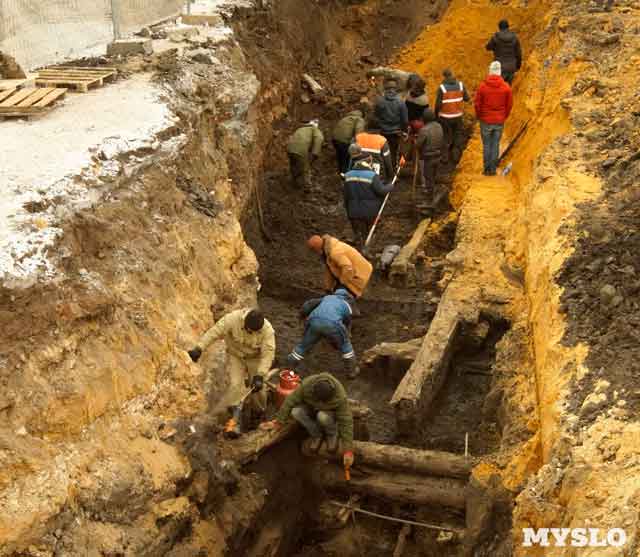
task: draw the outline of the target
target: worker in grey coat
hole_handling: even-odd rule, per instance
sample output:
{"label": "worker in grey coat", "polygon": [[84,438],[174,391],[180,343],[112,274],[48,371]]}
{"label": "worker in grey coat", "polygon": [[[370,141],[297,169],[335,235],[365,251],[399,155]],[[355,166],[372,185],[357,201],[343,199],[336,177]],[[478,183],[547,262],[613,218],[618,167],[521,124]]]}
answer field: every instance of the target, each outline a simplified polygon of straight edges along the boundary
{"label": "worker in grey coat", "polygon": [[428,199],[430,205],[434,207],[438,204],[443,194],[437,191],[437,174],[441,159],[444,142],[444,135],[442,126],[437,120],[435,114],[432,109],[429,108],[424,111],[423,118],[425,125],[419,130],[416,141],[418,153],[422,160],[424,181]]}

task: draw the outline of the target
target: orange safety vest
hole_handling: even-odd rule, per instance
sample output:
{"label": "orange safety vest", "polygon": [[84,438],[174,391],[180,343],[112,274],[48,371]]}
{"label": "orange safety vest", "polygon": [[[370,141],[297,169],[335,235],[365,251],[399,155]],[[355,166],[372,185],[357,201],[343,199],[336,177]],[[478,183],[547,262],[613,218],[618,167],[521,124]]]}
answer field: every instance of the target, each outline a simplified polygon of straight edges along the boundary
{"label": "orange safety vest", "polygon": [[357,144],[361,148],[364,153],[369,153],[378,157],[382,157],[382,151],[387,140],[381,135],[362,132],[356,135],[355,139]]}
{"label": "orange safety vest", "polygon": [[458,82],[459,90],[448,91],[443,83],[440,86],[442,93],[442,105],[438,116],[445,118],[457,118],[463,116],[464,110],[464,87],[462,82]]}

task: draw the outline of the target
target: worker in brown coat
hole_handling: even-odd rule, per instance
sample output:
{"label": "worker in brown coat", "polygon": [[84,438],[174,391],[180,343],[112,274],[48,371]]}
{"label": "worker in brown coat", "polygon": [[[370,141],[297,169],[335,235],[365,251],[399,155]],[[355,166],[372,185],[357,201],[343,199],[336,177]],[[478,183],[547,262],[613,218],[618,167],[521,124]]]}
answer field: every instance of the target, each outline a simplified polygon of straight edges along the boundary
{"label": "worker in brown coat", "polygon": [[325,289],[330,292],[334,292],[339,288],[344,288],[356,298],[361,297],[370,279],[373,268],[370,262],[354,248],[329,235],[314,235],[309,238],[307,244],[310,249],[322,256],[326,266],[325,279]]}

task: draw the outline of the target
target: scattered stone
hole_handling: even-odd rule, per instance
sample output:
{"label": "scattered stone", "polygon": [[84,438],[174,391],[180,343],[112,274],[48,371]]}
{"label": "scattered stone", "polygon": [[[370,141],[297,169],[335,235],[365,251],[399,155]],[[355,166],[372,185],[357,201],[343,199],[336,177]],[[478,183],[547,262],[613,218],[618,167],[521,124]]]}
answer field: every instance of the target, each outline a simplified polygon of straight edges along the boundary
{"label": "scattered stone", "polygon": [[211,65],[216,64],[217,60],[211,53],[209,50],[203,48],[199,48],[190,53],[190,58],[195,62]]}
{"label": "scattered stone", "polygon": [[607,168],[614,166],[617,160],[617,158],[609,158],[602,162],[602,167],[606,169]]}
{"label": "scattered stone", "polygon": [[600,293],[600,298],[603,304],[608,305],[612,302],[615,297],[617,293],[616,288],[608,283],[601,288]]}
{"label": "scattered stone", "polygon": [[603,393],[596,393],[595,392],[587,396],[582,405],[580,410],[580,414],[582,418],[588,417],[602,409],[606,405],[607,401],[607,395]]}

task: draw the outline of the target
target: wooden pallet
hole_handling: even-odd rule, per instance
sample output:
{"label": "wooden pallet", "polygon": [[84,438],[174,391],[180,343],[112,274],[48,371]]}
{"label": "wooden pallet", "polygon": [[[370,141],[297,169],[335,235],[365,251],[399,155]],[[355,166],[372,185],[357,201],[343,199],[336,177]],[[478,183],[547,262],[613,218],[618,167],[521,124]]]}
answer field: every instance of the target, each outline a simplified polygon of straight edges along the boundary
{"label": "wooden pallet", "polygon": [[13,117],[30,117],[44,114],[53,108],[54,102],[63,97],[67,93],[67,88],[40,88],[32,87],[30,88],[13,89],[0,92],[0,118]]}
{"label": "wooden pallet", "polygon": [[39,71],[36,81],[36,85],[40,87],[64,87],[73,88],[80,92],[87,92],[90,87],[100,87],[106,82],[114,81],[117,73],[117,69],[112,67],[85,67],[63,66],[57,66],[43,69]]}

